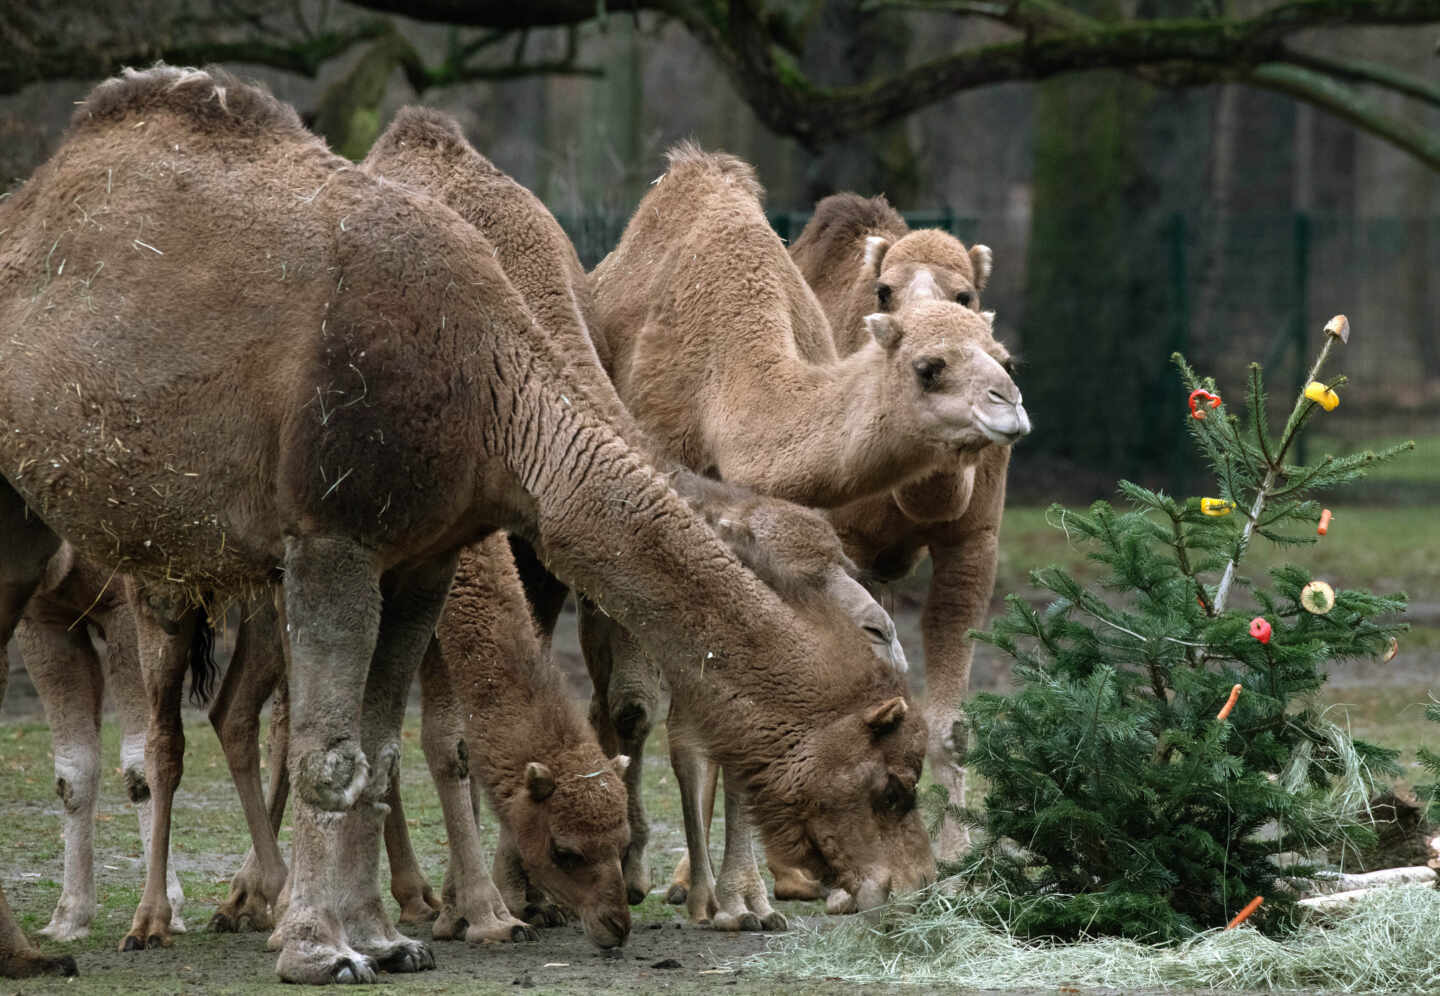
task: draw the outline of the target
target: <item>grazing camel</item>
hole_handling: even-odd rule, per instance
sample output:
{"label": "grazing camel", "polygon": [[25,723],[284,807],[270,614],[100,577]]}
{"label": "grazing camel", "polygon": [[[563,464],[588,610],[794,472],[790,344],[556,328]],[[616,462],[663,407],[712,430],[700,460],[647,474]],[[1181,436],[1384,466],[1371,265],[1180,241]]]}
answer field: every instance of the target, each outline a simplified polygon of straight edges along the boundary
{"label": "grazing camel", "polygon": [[[51,557],[38,588],[30,600],[14,634],[26,668],[40,698],[52,736],[56,787],[63,809],[64,870],[62,891],[50,921],[40,932],[60,942],[87,938],[96,909],[93,839],[102,763],[100,737],[104,693],[108,686],[122,726],[121,769],[127,792],[137,811],[141,841],[148,868],[151,848],[152,805],[144,770],[145,742],[148,708],[141,680],[133,615],[122,594],[122,583],[112,574],[75,557],[73,548],[66,543]],[[185,931],[181,913],[184,898],[179,880],[167,862],[165,879],[172,912],[170,930]],[[103,664],[90,637],[92,627],[106,643]],[[202,692],[210,674],[201,670],[192,677]]]}
{"label": "grazing camel", "polygon": [[[906,576],[928,549],[932,562],[932,577],[922,617],[931,775],[959,803],[965,796],[965,772],[956,753],[965,747],[960,705],[968,691],[973,645],[966,632],[982,624],[993,592],[1010,447],[997,440],[994,445],[959,453],[929,475],[879,496],[832,510],[830,516],[850,556],[878,581]],[[968,250],[949,234],[935,230],[912,231],[882,197],[865,199],[851,193],[826,197],[789,251],[830,317],[838,351],[843,355],[858,349],[867,311],[903,309],[917,301],[955,295],[975,309],[991,268],[990,249],[977,245]],[[941,856],[953,860],[968,846],[964,828],[951,818],[943,822],[936,848]],[[799,895],[810,891],[797,884],[791,888]]]}
{"label": "grazing camel", "polygon": [[[1004,368],[1007,355],[992,336],[988,318],[958,304],[917,301],[899,314],[875,313],[865,319],[870,339],[859,351],[840,359],[821,306],[765,219],[754,171],[740,160],[683,144],[670,152],[668,169],[638,206],[617,248],[592,272],[596,337],[606,343],[616,388],[633,415],[666,456],[704,473],[808,504],[834,507],[880,493],[926,474],[958,454],[1013,440],[1030,428],[1017,389]],[[729,882],[744,880],[753,893],[759,871],[736,871],[728,838],[718,904],[708,879],[685,891],[692,918],[704,921],[715,906],[734,901]],[[699,762],[682,756],[678,761],[688,820],[703,826],[699,795],[689,784]],[[690,865],[706,861],[703,840],[691,835]]]}
{"label": "grazing camel", "polygon": [[[570,368],[605,405],[607,416],[623,437],[646,453],[741,559],[786,598],[803,589],[808,597],[829,597],[868,633],[879,656],[903,668],[903,655],[891,619],[847,572],[848,563],[828,525],[802,509],[700,478],[668,458],[637,427],[614,391],[603,366],[610,356],[606,342],[591,333],[589,284],[570,240],[540,200],[474,150],[453,118],[427,108],[403,108],[369,152],[362,169],[436,197],[468,220],[495,244],[497,259],[539,323],[560,346]],[[593,685],[591,720],[607,753],[631,756],[627,782],[632,837],[624,862],[629,902],[639,904],[650,888],[643,852],[649,836],[641,795],[641,764],[651,716],[659,714],[658,675],[625,631],[582,597],[580,609],[581,640]],[[549,640],[566,590],[539,564],[523,539],[511,538],[544,640]],[[396,898],[406,909],[424,909],[423,884],[415,867],[407,896],[395,891]],[[389,821],[397,838],[404,835],[404,821]],[[607,707],[611,699],[623,705],[618,715]]]}
{"label": "grazing camel", "polygon": [[[790,608],[737,560],[699,516],[618,436],[505,277],[486,238],[443,204],[358,171],[305,131],[291,108],[222,74],[160,66],[101,83],[79,107],[61,148],[0,210],[9,237],[0,252],[0,474],[0,640],[8,637],[62,536],[99,563],[123,566],[136,583],[141,656],[176,669],[203,605],[216,607],[282,579],[291,661],[289,774],[297,793],[289,906],[271,938],[281,979],[311,983],[373,981],[376,970],[417,971],[434,965],[429,947],[397,933],[383,909],[376,879],[383,805],[396,770],[404,697],[440,616],[460,549],[503,528],[523,536],[555,574],[592,598],[663,662],[673,692],[696,717],[705,748],[742,783],[767,848],[873,905],[933,879],[933,857],[913,805],[927,732],[893,671],[876,660],[861,629],[829,605]],[[0,904],[0,967],[15,974],[48,968]],[[146,936],[168,937],[169,902],[146,886]],[[179,777],[150,763],[161,745],[147,743],[147,779]]]}

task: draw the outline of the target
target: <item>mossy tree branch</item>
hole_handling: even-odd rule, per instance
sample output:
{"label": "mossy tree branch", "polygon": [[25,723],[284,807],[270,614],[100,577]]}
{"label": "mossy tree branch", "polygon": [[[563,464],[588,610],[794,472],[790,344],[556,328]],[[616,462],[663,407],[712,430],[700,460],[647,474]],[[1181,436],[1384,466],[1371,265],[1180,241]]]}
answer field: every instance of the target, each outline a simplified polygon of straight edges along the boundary
{"label": "mossy tree branch", "polygon": [[[350,0],[350,7],[488,31],[462,46],[456,46],[437,67],[406,58],[404,68],[417,90],[478,79],[497,80],[540,73],[599,74],[577,62],[575,31],[579,26],[648,10],[672,18],[709,49],[736,89],[766,126],[815,150],[846,137],[875,129],[963,90],[1007,82],[1040,80],[1071,73],[1111,68],[1169,87],[1236,82],[1278,91],[1325,109],[1439,167],[1440,140],[1367,102],[1353,86],[1372,87],[1440,105],[1440,88],[1383,66],[1301,52],[1287,43],[1290,36],[1309,29],[1365,25],[1410,25],[1440,22],[1440,0],[1286,0],[1249,17],[1100,21],[1054,0],[850,0],[869,12],[891,9],[983,17],[1016,30],[1015,39],[972,47],[854,86],[824,87],[809,79],[799,66],[794,24],[765,0],[394,0]],[[388,30],[385,22],[367,22],[330,33],[304,29],[298,38],[267,37],[261,29],[264,0],[226,0],[227,21],[209,26],[245,35],[239,39],[202,36],[198,23],[174,41],[158,30],[142,39],[103,38],[90,44],[67,41],[68,33],[35,16],[0,26],[0,94],[39,79],[100,77],[126,64],[141,65],[160,58],[177,63],[252,62],[313,76],[324,61]],[[470,57],[512,33],[538,27],[570,27],[569,49],[563,58],[539,62],[472,62]]]}

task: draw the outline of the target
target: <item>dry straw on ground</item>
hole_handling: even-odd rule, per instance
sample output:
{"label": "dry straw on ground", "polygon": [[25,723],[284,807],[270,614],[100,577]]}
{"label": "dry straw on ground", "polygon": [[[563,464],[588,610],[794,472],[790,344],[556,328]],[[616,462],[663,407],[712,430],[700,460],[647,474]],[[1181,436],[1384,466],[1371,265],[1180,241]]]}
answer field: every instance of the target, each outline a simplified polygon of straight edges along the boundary
{"label": "dry straw on ground", "polygon": [[856,982],[900,982],[982,989],[1056,988],[1260,990],[1354,992],[1440,991],[1440,892],[1427,886],[1403,886],[1379,891],[1322,925],[1309,923],[1284,940],[1269,939],[1250,927],[1204,933],[1180,945],[1161,947],[1112,938],[1058,945],[1022,939],[982,924],[976,916],[995,900],[982,894],[928,895],[913,913],[893,915],[883,927],[858,916],[798,929],[773,941],[769,951],[752,959],[752,969],[789,976],[841,978]]}

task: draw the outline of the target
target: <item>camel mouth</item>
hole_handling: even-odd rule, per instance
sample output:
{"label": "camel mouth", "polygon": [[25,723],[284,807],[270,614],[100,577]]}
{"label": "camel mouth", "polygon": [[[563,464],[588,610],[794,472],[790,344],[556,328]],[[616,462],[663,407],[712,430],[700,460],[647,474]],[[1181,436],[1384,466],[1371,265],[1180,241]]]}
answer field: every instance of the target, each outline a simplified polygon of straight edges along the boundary
{"label": "camel mouth", "polygon": [[989,441],[999,445],[1011,445],[1030,433],[1031,427],[1028,415],[1022,405],[1016,404],[997,418],[987,416],[985,412],[978,410],[974,411],[974,422]]}

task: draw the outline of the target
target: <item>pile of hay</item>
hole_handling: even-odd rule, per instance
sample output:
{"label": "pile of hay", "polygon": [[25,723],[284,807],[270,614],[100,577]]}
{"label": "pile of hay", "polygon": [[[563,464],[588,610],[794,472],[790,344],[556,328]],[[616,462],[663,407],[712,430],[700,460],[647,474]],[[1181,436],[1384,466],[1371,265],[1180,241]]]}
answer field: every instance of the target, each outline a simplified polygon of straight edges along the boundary
{"label": "pile of hay", "polygon": [[1059,945],[1014,937],[996,926],[996,896],[982,893],[930,894],[912,913],[893,914],[882,926],[859,916],[800,927],[774,940],[768,951],[752,959],[751,970],[773,975],[838,978],[858,982],[904,982],[974,989],[1057,988],[1260,990],[1358,992],[1393,991],[1440,991],[1440,893],[1427,885],[1381,889],[1323,925],[1309,923],[1282,940],[1269,939],[1250,927],[1206,932],[1176,946],[1155,946],[1111,938]]}

